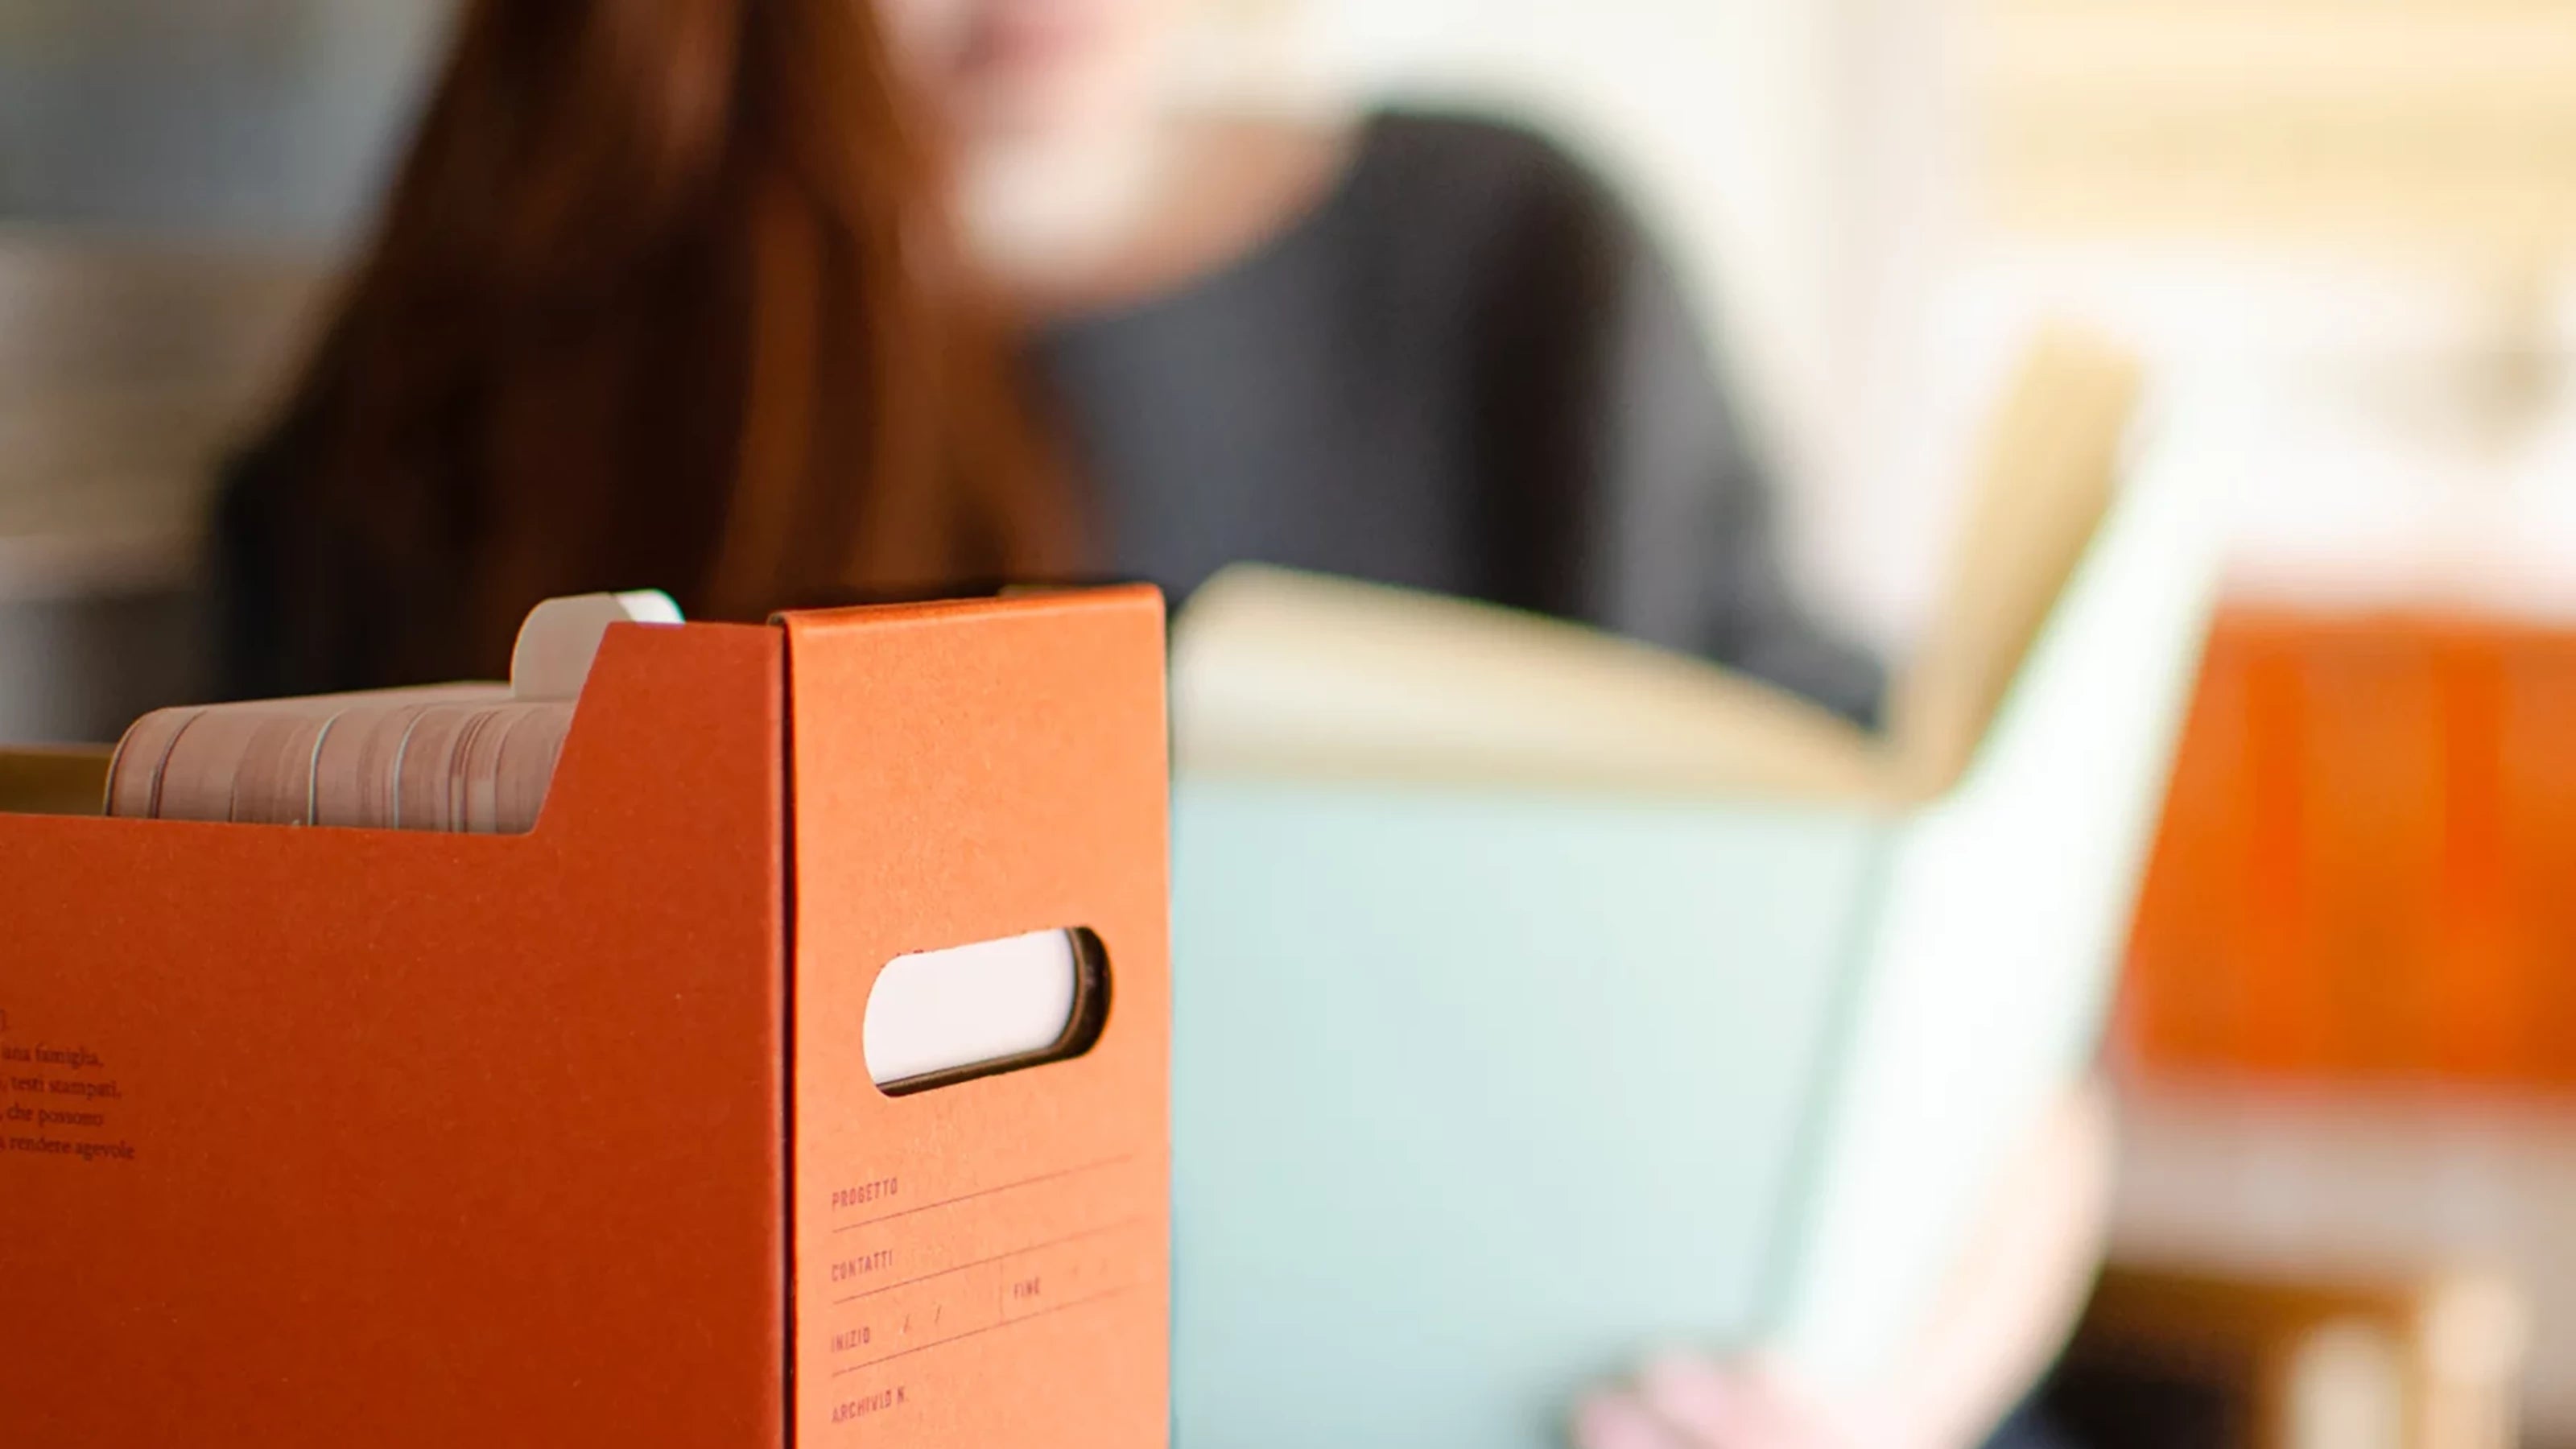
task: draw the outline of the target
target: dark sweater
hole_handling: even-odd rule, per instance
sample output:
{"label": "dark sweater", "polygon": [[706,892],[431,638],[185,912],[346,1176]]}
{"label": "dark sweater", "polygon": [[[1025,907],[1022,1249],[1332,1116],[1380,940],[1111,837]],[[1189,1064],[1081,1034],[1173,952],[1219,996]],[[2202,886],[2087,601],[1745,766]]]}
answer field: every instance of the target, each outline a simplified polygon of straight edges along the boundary
{"label": "dark sweater", "polygon": [[1774,547],[1770,495],[1672,275],[1634,221],[1591,174],[1546,141],[1520,130],[1469,120],[1389,112],[1370,120],[1344,178],[1313,212],[1245,260],[1176,294],[1055,329],[1040,352],[1103,512],[1115,567],[1182,597],[1229,561],[1258,560],[1486,599],[1575,619],[1735,664],[1859,718],[1874,714],[1881,678],[1873,662],[1814,627],[1793,597]]}
{"label": "dark sweater", "polygon": [[[1671,274],[1630,216],[1583,167],[1537,136],[1486,122],[1390,112],[1370,120],[1343,178],[1312,211],[1246,258],[1180,291],[1059,326],[1037,340],[1037,357],[1092,497],[1112,574],[1159,583],[1177,602],[1227,562],[1256,560],[1472,596],[1580,620],[1734,664],[1861,719],[1875,714],[1881,677],[1873,662],[1815,628],[1793,598],[1775,553],[1769,494]],[[234,472],[219,523],[218,575],[227,579],[228,680],[278,691],[343,688],[352,678],[277,678],[276,646],[286,633],[259,578],[282,543],[281,521],[260,505],[297,450],[270,445]],[[349,638],[381,632],[346,619]]]}

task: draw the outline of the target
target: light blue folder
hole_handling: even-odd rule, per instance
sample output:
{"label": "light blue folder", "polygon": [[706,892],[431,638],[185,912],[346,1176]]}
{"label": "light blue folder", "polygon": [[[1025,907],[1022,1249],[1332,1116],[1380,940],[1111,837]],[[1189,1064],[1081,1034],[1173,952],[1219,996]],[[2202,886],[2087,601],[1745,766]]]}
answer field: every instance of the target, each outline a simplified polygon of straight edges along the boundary
{"label": "light blue folder", "polygon": [[1921,806],[1613,795],[1579,790],[1182,774],[1175,799],[1175,1424],[1181,1449],[1531,1449],[1555,1444],[1573,1393],[1657,1346],[1769,1344],[1828,1379],[1871,1373],[1920,1319],[2003,1157],[2090,1053],[2206,618],[2215,549],[2202,466],[2179,457],[2141,469],[2122,487],[1957,786]]}

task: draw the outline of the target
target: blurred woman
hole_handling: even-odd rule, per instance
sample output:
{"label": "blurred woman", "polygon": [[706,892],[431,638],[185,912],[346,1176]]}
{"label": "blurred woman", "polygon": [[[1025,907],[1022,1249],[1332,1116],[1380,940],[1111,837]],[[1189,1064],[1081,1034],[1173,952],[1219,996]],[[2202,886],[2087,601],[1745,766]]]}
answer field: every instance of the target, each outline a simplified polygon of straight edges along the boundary
{"label": "blurred woman", "polygon": [[[281,419],[226,480],[216,527],[230,690],[275,695],[500,673],[523,611],[546,595],[661,585],[695,617],[752,617],[798,602],[973,590],[1004,581],[1141,576],[1180,598],[1224,564],[1250,558],[1468,595],[1580,619],[1729,662],[1864,719],[1877,708],[1876,666],[1808,623],[1773,554],[1769,494],[1668,270],[1603,186],[1529,133],[1477,121],[1389,112],[1337,129],[1177,117],[1154,103],[1163,0],[472,0],[372,244]],[[1944,1339],[1984,1347],[1925,1360],[1942,1393],[1871,1392],[1865,1405],[1811,1401],[1752,1368],[1682,1367],[1597,1401],[1578,1428],[1591,1442],[1789,1446],[1899,1441],[1843,1426],[1903,1422],[1906,1449],[1969,1444],[2044,1364],[2080,1251],[2020,1274],[1972,1274],[1961,1312],[2025,1328]],[[1703,1425],[1655,1392],[1700,1383],[1762,1406],[1756,1417]],[[2085,1242],[2082,1205],[2028,1194],[2061,1241]]]}
{"label": "blurred woman", "polygon": [[1002,578],[1119,576],[1157,581],[1178,599],[1222,565],[1248,558],[1464,594],[1580,619],[1734,663],[1862,718],[1876,709],[1876,667],[1807,622],[1772,552],[1769,496],[1665,266],[1594,178],[1533,135],[1471,120],[1385,113],[1341,129],[1181,118],[1155,104],[1162,0],[675,0],[519,5],[471,4],[372,247],[281,424],[234,472],[220,516],[232,689],[279,692],[494,672],[523,608],[548,593],[659,583],[700,617],[755,616],[784,602],[971,588]]}
{"label": "blurred woman", "polygon": [[942,591],[1007,579],[1067,577],[1095,566],[1092,530],[1020,384],[1012,336],[954,240],[939,143],[899,94],[872,12],[847,0],[619,0],[539,5],[475,0],[392,189],[380,229],[280,422],[232,471],[215,528],[230,692],[274,694],[499,674],[525,609],[546,595],[650,585],[669,588],[694,615],[748,618],[805,598]]}

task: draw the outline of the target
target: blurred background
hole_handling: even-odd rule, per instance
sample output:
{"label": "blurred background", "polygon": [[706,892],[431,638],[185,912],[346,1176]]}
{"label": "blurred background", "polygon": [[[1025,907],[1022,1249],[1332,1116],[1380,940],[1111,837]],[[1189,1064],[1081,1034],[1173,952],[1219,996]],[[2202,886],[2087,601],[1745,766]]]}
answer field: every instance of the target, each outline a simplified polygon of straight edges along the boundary
{"label": "blurred background", "polygon": [[[1216,103],[1295,110],[1390,96],[1458,101],[1543,121],[1625,185],[1682,265],[1792,492],[1790,541],[1804,578],[1846,626],[1901,651],[1933,590],[1974,406],[2027,320],[2044,311],[2101,319],[2148,350],[2159,376],[2158,435],[2219,429],[2239,463],[2231,580],[2145,895],[2114,1052],[2125,1108],[2115,1263],[2061,1390],[2100,1443],[2576,1444],[2576,493],[2576,266],[2576,4],[2568,0],[1204,0],[1170,84]],[[448,18],[443,0],[0,0],[0,740],[99,739],[197,687],[197,529],[215,464],[273,397],[356,239]]]}

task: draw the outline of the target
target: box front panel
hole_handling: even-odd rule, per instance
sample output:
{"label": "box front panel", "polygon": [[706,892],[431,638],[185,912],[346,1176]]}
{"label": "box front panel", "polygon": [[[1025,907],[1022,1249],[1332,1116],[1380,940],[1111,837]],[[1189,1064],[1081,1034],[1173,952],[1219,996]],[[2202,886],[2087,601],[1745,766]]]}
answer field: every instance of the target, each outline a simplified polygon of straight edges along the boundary
{"label": "box front panel", "polygon": [[[1161,606],[1151,592],[1126,591],[789,619],[797,898],[794,993],[797,1443],[806,1446],[1157,1446],[1167,1438],[1168,1247],[1166,837]],[[1097,1043],[1080,1056],[893,1097],[874,1084],[863,1049],[870,993],[894,957],[1059,928],[1089,928],[1105,947],[1108,1009]]]}
{"label": "box front panel", "polygon": [[23,1310],[0,1320],[0,1443],[105,1449],[610,1445],[764,1449],[783,1439],[783,900],[777,631],[692,628],[609,639],[539,829],[520,838],[0,815],[0,1280]]}

